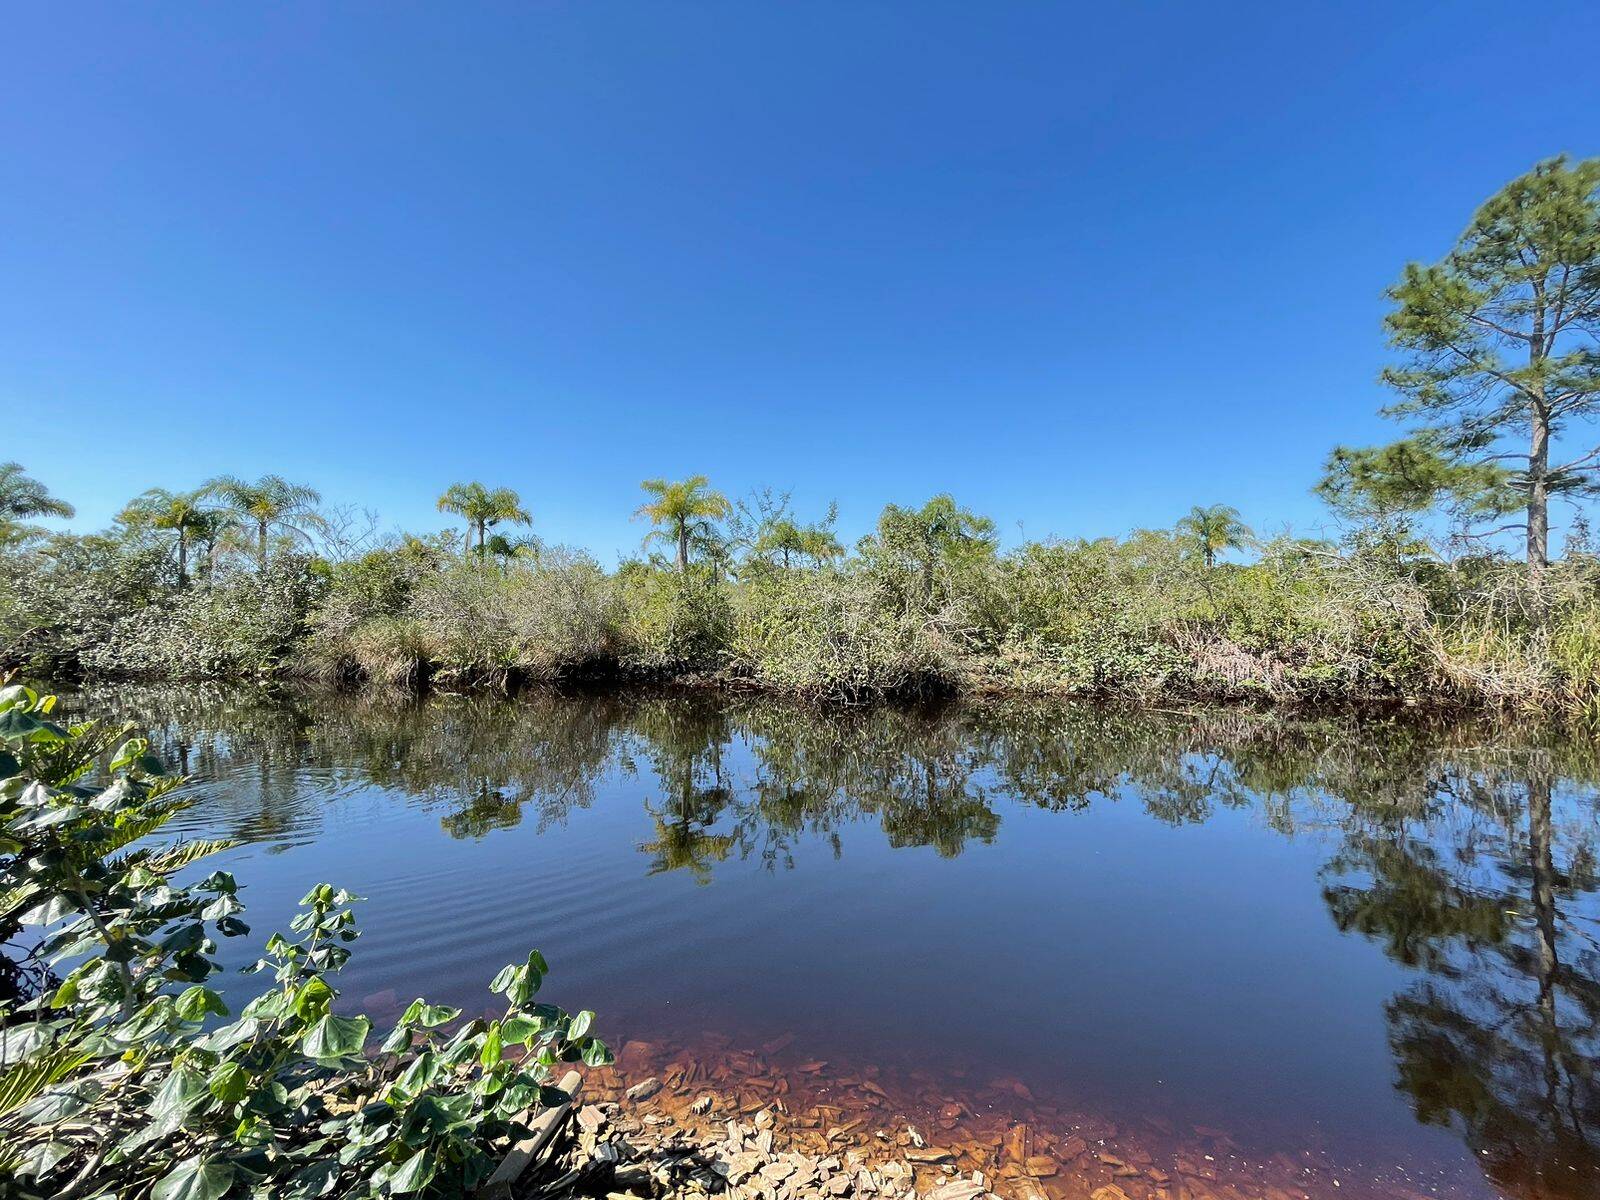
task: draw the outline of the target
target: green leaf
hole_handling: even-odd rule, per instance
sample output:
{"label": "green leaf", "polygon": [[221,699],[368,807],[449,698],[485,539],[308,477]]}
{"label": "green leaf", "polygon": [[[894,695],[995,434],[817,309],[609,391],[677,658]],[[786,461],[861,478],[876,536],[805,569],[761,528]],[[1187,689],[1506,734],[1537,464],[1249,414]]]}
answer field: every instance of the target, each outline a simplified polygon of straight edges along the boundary
{"label": "green leaf", "polygon": [[313,977],[300,987],[294,998],[294,1011],[300,1018],[308,1023],[314,1022],[327,1012],[335,996],[335,991],[321,979]]}
{"label": "green leaf", "polygon": [[68,1143],[56,1141],[47,1141],[34,1146],[25,1153],[16,1169],[17,1175],[39,1177],[46,1175],[57,1165],[71,1153],[72,1147]]}
{"label": "green leaf", "polygon": [[614,1056],[605,1043],[597,1039],[589,1039],[582,1049],[582,1061],[587,1065],[593,1067],[608,1065],[614,1061]]}
{"label": "green leaf", "polygon": [[524,1044],[542,1029],[543,1023],[536,1018],[520,1015],[514,1015],[507,1018],[502,1024],[502,1037],[507,1044]]}
{"label": "green leaf", "polygon": [[371,1028],[371,1022],[364,1016],[348,1018],[326,1013],[305,1034],[302,1045],[303,1051],[309,1056],[322,1061],[353,1057],[361,1052]]}
{"label": "green leaf", "polygon": [[309,1163],[291,1175],[284,1194],[292,1197],[315,1197],[328,1194],[339,1178],[339,1163],[331,1158],[322,1158],[321,1162]]}
{"label": "green leaf", "polygon": [[586,1035],[593,1022],[595,1014],[588,1010],[583,1010],[573,1017],[566,1035],[573,1040],[580,1039]]}
{"label": "green leaf", "polygon": [[211,1074],[208,1084],[211,1094],[224,1104],[234,1104],[244,1099],[249,1089],[249,1073],[239,1064],[231,1062],[224,1062]]}
{"label": "green leaf", "polygon": [[490,1070],[499,1063],[503,1056],[503,1043],[499,1023],[495,1023],[490,1026],[479,1054],[480,1065]]}
{"label": "green leaf", "polygon": [[154,1185],[151,1192],[151,1200],[219,1200],[231,1187],[235,1171],[232,1163],[216,1162],[197,1156],[180,1163]]}
{"label": "green leaf", "polygon": [[181,1018],[188,1021],[200,1021],[209,1013],[222,1016],[228,1015],[228,1010],[221,996],[210,989],[196,985],[185,990],[176,1000],[176,1011]]}
{"label": "green leaf", "polygon": [[206,1080],[197,1072],[187,1067],[180,1066],[169,1073],[151,1102],[149,1111],[153,1120],[163,1123],[173,1123],[208,1097],[209,1091]]}
{"label": "green leaf", "polygon": [[395,1194],[404,1194],[417,1191],[426,1186],[433,1177],[435,1169],[431,1153],[423,1148],[400,1165],[391,1178],[389,1184],[389,1190]]}
{"label": "green leaf", "polygon": [[424,1050],[410,1063],[397,1082],[400,1087],[411,1096],[415,1096],[432,1084],[438,1073],[438,1061],[432,1050]]}
{"label": "green leaf", "polygon": [[320,1160],[298,1169],[289,1179],[284,1195],[299,1200],[322,1196],[332,1189],[340,1173],[340,1164],[334,1160]]}

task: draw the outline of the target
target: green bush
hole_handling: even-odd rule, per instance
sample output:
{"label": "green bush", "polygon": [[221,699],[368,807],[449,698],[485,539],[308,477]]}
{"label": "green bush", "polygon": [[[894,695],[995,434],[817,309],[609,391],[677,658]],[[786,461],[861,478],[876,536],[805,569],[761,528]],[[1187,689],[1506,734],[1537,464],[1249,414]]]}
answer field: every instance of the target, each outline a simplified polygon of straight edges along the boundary
{"label": "green bush", "polygon": [[738,592],[732,622],[730,657],[736,671],[763,684],[807,694],[845,696],[912,692],[954,686],[957,673],[949,637],[936,623],[905,611],[897,596],[887,598],[871,572],[824,569],[768,571]]}
{"label": "green bush", "polygon": [[304,557],[285,555],[273,559],[266,570],[242,569],[219,573],[205,582],[172,591],[159,602],[121,613],[97,644],[81,650],[78,658],[86,673],[127,677],[154,676],[172,679],[250,678],[273,674],[288,663],[306,637],[308,616],[327,584]]}
{"label": "green bush", "polygon": [[215,942],[247,936],[237,882],[225,871],[184,883],[189,867],[224,846],[214,843],[154,844],[152,836],[193,798],[179,798],[139,740],[92,724],[67,727],[49,719],[54,703],[18,686],[0,690],[0,860],[6,881],[0,904],[8,993],[0,1003],[0,1170],[15,1194],[150,1196],[152,1200],[214,1200],[250,1196],[463,1196],[477,1188],[539,1109],[568,1098],[550,1084],[559,1063],[608,1063],[610,1051],[590,1034],[592,1013],[572,1014],[534,999],[548,967],[538,951],[501,971],[490,986],[507,1001],[499,1019],[462,1021],[458,1010],[415,1000],[375,1048],[369,1017],[341,1010],[335,982],[357,935],[352,896],[323,883],[308,891],[289,933],[269,936],[254,970],[270,974],[270,984],[235,1014],[207,981],[216,973]]}
{"label": "green bush", "polygon": [[1030,542],[1000,554],[992,525],[941,496],[918,508],[890,506],[853,555],[807,551],[798,527],[784,530],[781,555],[758,521],[732,542],[700,528],[688,570],[654,559],[607,571],[585,553],[531,544],[464,561],[441,541],[407,538],[341,563],[301,557],[280,546],[265,570],[238,548],[207,556],[186,588],[176,576],[170,546],[133,527],[120,536],[61,537],[0,552],[0,665],[26,665],[39,677],[149,674],[172,678],[256,677],[292,671],[335,681],[362,678],[416,687],[432,678],[460,688],[601,674],[714,675],[812,695],[857,696],[948,689],[1292,699],[1403,697],[1453,702],[1586,708],[1600,695],[1594,648],[1600,613],[1600,564],[1580,549],[1533,581],[1523,565],[1489,553],[1442,560],[1404,531],[1368,522],[1338,545],[1284,538],[1258,545],[1248,564],[1208,557],[1191,532],[1139,530],[1125,539]]}
{"label": "green bush", "polygon": [[733,616],[728,589],[711,569],[701,566],[682,572],[635,563],[625,566],[617,575],[622,605],[627,664],[651,670],[708,671],[718,666],[731,636]]}

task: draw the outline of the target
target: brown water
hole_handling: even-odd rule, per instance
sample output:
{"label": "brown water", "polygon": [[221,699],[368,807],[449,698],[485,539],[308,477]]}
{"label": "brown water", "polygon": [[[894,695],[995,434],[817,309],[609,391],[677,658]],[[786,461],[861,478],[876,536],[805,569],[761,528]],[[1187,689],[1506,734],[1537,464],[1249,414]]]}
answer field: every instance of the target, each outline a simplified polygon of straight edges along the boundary
{"label": "brown water", "polygon": [[[1240,712],[1120,713],[1084,705],[1009,703],[930,711],[823,711],[767,700],[680,695],[613,698],[527,697],[515,702],[125,692],[81,701],[138,717],[206,799],[185,815],[185,834],[241,838],[227,863],[240,877],[257,935],[285,924],[297,896],[323,878],[362,893],[364,935],[345,979],[346,1001],[382,1011],[417,995],[483,1008],[492,972],[536,944],[553,963],[553,1000],[594,1009],[633,1074],[676,1069],[677,1092],[716,1086],[751,1104],[784,1095],[802,1129],[851,1125],[857,1136],[941,1141],[975,1165],[1056,1197],[1115,1179],[1129,1195],[1575,1197],[1600,1196],[1600,876],[1600,758],[1590,742],[1481,725],[1443,726],[1349,718],[1304,720]],[[1034,1180],[1020,1163],[1043,1158],[1062,1169]]]}

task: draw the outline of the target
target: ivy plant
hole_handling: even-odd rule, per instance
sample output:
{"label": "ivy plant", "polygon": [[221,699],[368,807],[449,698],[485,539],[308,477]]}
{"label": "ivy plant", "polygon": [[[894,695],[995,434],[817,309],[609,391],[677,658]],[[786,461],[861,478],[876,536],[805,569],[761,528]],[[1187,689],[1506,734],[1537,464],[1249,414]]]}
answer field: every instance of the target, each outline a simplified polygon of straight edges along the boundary
{"label": "ivy plant", "polygon": [[227,843],[157,841],[158,830],[195,797],[181,793],[131,730],[56,721],[54,699],[15,685],[0,689],[0,926],[6,966],[0,1005],[0,1190],[62,1200],[114,1195],[129,1200],[223,1200],[227,1197],[461,1196],[477,1187],[538,1112],[567,1098],[550,1083],[560,1064],[611,1062],[609,1049],[591,1034],[592,1012],[570,1013],[536,999],[549,967],[537,951],[503,969],[490,984],[506,1005],[498,1018],[463,1020],[460,1010],[416,999],[380,1038],[368,1017],[341,1005],[335,982],[357,936],[354,895],[323,882],[309,890],[287,932],[270,935],[252,968],[267,986],[234,1013],[214,986],[219,939],[248,936],[238,884],[229,872],[189,870]]}

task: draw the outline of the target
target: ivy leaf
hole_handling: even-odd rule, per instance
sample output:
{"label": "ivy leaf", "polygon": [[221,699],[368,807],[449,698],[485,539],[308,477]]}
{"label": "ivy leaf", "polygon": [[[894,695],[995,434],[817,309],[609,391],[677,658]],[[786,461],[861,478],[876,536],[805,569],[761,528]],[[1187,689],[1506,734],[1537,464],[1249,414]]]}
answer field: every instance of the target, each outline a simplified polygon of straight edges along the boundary
{"label": "ivy leaf", "polygon": [[211,1094],[224,1104],[235,1104],[244,1098],[248,1091],[249,1083],[249,1076],[247,1071],[236,1062],[224,1062],[211,1074],[208,1084]]}
{"label": "ivy leaf", "polygon": [[182,1161],[153,1186],[150,1200],[219,1200],[231,1187],[235,1171],[232,1163],[216,1162],[198,1156]]}
{"label": "ivy leaf", "polygon": [[221,996],[213,990],[197,985],[187,989],[177,998],[176,1011],[181,1018],[188,1021],[201,1021],[207,1013],[223,1016],[228,1015],[228,1009]]}
{"label": "ivy leaf", "polygon": [[313,1022],[326,1013],[336,993],[320,978],[312,978],[299,989],[294,1001],[294,1011],[303,1021]]}
{"label": "ivy leaf", "polygon": [[371,1027],[370,1021],[365,1016],[348,1018],[326,1013],[305,1034],[302,1047],[306,1054],[321,1061],[336,1060],[357,1055],[363,1048]]}
{"label": "ivy leaf", "polygon": [[429,1152],[425,1149],[420,1150],[400,1165],[391,1178],[389,1184],[389,1191],[394,1194],[404,1194],[421,1190],[433,1177],[435,1168]]}
{"label": "ivy leaf", "polygon": [[153,1121],[164,1126],[170,1125],[174,1128],[190,1110],[205,1099],[209,1093],[206,1081],[196,1072],[183,1066],[170,1072],[152,1100],[149,1111]]}
{"label": "ivy leaf", "polygon": [[502,1022],[502,1037],[507,1044],[524,1044],[542,1029],[542,1022],[534,1018],[521,1015],[513,1015]]}
{"label": "ivy leaf", "polygon": [[408,1066],[398,1080],[398,1085],[413,1097],[431,1085],[438,1073],[438,1062],[432,1050],[424,1050]]}
{"label": "ivy leaf", "polygon": [[48,1141],[34,1146],[25,1154],[16,1169],[17,1175],[40,1177],[46,1175],[58,1164],[71,1153],[72,1147],[67,1143],[56,1141]]}
{"label": "ivy leaf", "polygon": [[342,1167],[336,1160],[320,1160],[298,1169],[290,1178],[285,1192],[286,1196],[296,1198],[309,1198],[324,1195],[333,1188]]}
{"label": "ivy leaf", "polygon": [[479,1054],[480,1064],[487,1069],[492,1069],[500,1062],[503,1056],[503,1042],[499,1024],[495,1023],[490,1026]]}

